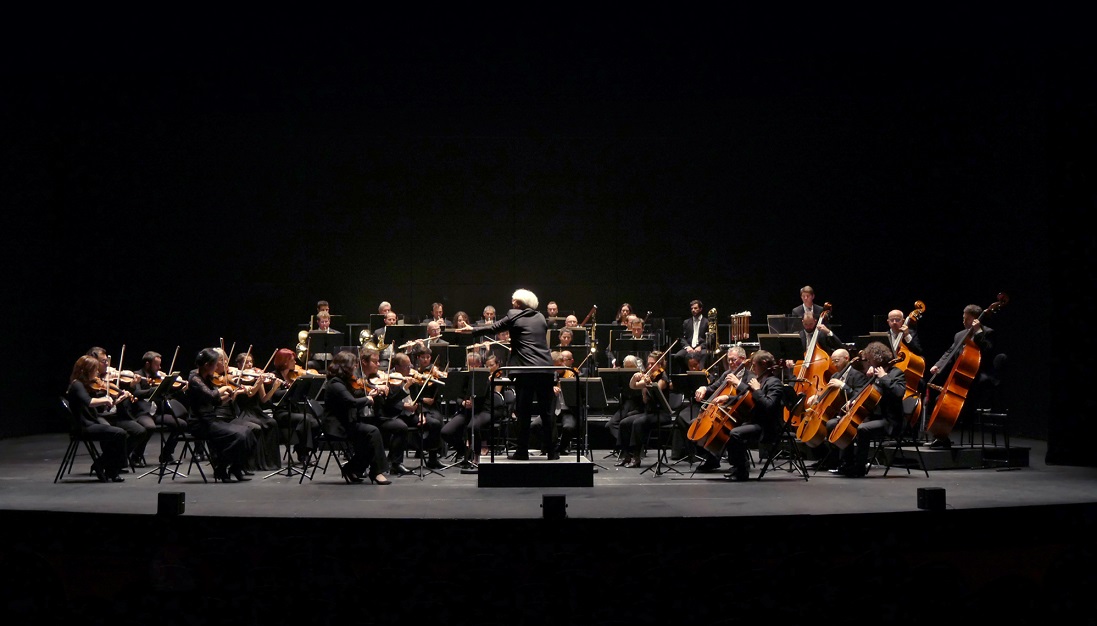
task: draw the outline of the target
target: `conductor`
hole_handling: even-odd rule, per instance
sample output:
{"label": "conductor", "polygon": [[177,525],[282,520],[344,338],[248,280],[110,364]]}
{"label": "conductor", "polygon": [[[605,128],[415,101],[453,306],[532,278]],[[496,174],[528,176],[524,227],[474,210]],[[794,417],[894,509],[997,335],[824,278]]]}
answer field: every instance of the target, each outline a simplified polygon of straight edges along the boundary
{"label": "conductor", "polygon": [[543,425],[548,425],[542,433],[543,444],[549,460],[555,460],[560,458],[556,442],[555,417],[552,412],[555,405],[553,363],[547,342],[547,320],[537,309],[539,301],[535,294],[525,289],[518,289],[512,295],[512,307],[506,316],[491,323],[474,327],[465,322],[456,330],[481,334],[497,334],[502,331],[510,331],[510,353],[507,365],[511,367],[524,367],[545,366],[544,370],[518,370],[513,375],[515,391],[515,412],[518,419],[518,432],[515,452],[507,458],[513,460],[529,460],[529,447],[532,404],[536,400]]}

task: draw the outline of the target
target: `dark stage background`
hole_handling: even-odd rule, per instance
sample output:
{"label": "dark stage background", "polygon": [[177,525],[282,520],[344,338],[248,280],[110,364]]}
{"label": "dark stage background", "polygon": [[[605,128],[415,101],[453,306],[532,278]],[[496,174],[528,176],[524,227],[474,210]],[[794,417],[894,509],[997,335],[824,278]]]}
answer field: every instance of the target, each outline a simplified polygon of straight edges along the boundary
{"label": "dark stage background", "polygon": [[[603,324],[624,301],[677,329],[695,297],[721,316],[749,310],[755,323],[796,306],[801,285],[814,285],[820,303],[831,301],[843,340],[871,331],[873,316],[926,302],[921,328],[929,364],[947,348],[968,302],[988,306],[1003,291],[1011,300],[993,320],[1001,348],[1020,357],[1048,346],[1055,318],[1050,281],[1072,278],[1051,259],[1080,253],[1050,228],[1051,212],[1076,205],[1084,163],[1059,156],[1060,144],[1086,116],[1091,88],[1074,86],[1077,64],[1091,68],[1092,54],[1068,36],[1053,36],[1020,18],[887,20],[875,28],[821,26],[762,28],[745,16],[716,24],[700,16],[685,23],[558,20],[500,28],[473,20],[350,24],[343,20],[245,28],[188,23],[119,25],[108,20],[73,21],[13,38],[4,71],[4,172],[14,281],[5,304],[19,369],[0,427],[3,436],[62,429],[54,407],[75,359],[92,345],[106,346],[129,369],[150,348],[170,357],[180,347],[177,369],[188,370],[198,349],[225,341],[265,362],[277,347],[291,347],[319,298],[331,300],[337,328],[367,321],[381,299],[418,321],[434,300],[477,317],[486,303],[504,310],[515,287],[526,287],[582,317],[595,304]],[[1027,369],[1011,400],[1020,434],[1054,439],[1073,417],[1046,400],[1051,367],[1041,362]],[[1065,436],[1054,453],[1061,462],[1090,462]]]}

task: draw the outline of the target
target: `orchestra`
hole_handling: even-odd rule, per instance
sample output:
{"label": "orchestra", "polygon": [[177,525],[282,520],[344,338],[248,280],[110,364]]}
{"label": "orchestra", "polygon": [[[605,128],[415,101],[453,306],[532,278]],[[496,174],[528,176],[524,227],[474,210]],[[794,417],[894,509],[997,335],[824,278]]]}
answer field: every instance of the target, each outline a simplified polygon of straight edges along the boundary
{"label": "orchestra", "polygon": [[[538,330],[553,346],[552,420],[533,415],[525,433],[546,460],[559,460],[574,445],[589,454],[584,434],[590,411],[564,402],[560,379],[576,376],[602,378],[601,364],[625,374],[623,388],[605,394],[610,406],[600,408],[598,423],[615,442],[617,472],[639,467],[648,445],[648,432],[671,419],[659,397],[675,390],[672,374],[704,370],[708,383],[687,394],[701,411],[679,415],[704,461],[698,470],[713,473],[725,458],[731,468],[728,480],[743,480],[748,474],[744,451],[750,443],[773,439],[781,424],[789,424],[795,440],[820,455],[813,467],[852,477],[864,476],[871,442],[898,430],[898,420],[923,421],[924,436],[945,448],[958,416],[972,410],[962,404],[968,391],[975,392],[989,362],[990,330],[982,321],[1006,302],[1004,294],[989,308],[970,304],[950,350],[927,371],[918,324],[926,306],[919,300],[913,313],[886,306],[886,330],[871,333],[880,341],[847,343],[837,336],[830,303],[816,304],[813,288],[801,289],[801,302],[786,318],[792,333],[750,335],[749,312],[731,315],[730,344],[720,343],[713,308],[705,319],[701,300],[693,299],[679,335],[662,318],[639,317],[629,303],[622,304],[603,336],[597,332],[596,305],[581,323],[575,315],[563,316],[553,301],[549,318],[563,320],[559,330]],[[85,428],[102,430],[103,458],[94,469],[102,480],[120,482],[125,468],[145,466],[144,450],[153,429],[164,429],[159,452],[160,463],[174,462],[178,435],[188,430],[208,437],[217,481],[247,481],[252,469],[279,469],[283,459],[303,464],[315,447],[314,437],[326,427],[319,418],[288,399],[296,379],[323,378],[320,370],[348,349],[357,352],[326,384],[342,384],[356,409],[353,416],[330,416],[369,449],[344,475],[348,482],[390,484],[384,474],[411,475],[403,461],[409,444],[430,469],[443,469],[440,458],[468,459],[489,446],[488,394],[511,395],[494,406],[513,416],[514,392],[508,382],[469,398],[444,393],[449,372],[507,365],[517,344],[506,327],[496,323],[496,308],[488,304],[476,329],[462,310],[448,321],[441,303],[434,302],[417,338],[398,346],[386,341],[386,327],[405,323],[383,302],[384,325],[361,335],[358,347],[337,347],[334,354],[314,354],[298,334],[295,348],[276,346],[263,368],[257,367],[252,348],[203,347],[188,377],[175,370],[178,346],[165,372],[162,353],[147,349],[136,369],[125,369],[123,345],[117,369],[106,349],[95,347],[76,365],[66,395],[83,415]],[[324,331],[331,327],[328,308],[320,306],[308,323]],[[189,409],[182,418],[163,407],[170,397],[178,397]],[[473,339],[453,345],[441,337],[447,327]],[[447,350],[466,348],[464,362],[448,363]],[[765,345],[775,337],[793,341]],[[574,345],[575,336],[586,337],[587,343]],[[417,440],[409,441],[409,428],[416,430]],[[599,335],[610,343],[598,349]],[[297,331],[286,333],[290,344]]]}

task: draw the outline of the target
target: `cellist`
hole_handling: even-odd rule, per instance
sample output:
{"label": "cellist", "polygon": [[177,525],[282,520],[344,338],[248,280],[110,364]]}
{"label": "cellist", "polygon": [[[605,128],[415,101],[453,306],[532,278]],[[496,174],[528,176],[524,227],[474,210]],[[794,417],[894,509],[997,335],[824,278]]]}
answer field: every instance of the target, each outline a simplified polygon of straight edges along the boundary
{"label": "cellist", "polygon": [[[726,357],[727,368],[725,373],[715,382],[707,386],[700,387],[696,390],[694,398],[699,402],[721,405],[726,405],[733,399],[749,392],[749,382],[754,374],[748,369],[749,365],[745,349],[740,345],[736,344],[729,347]],[[713,472],[719,469],[722,456],[718,457],[699,445],[698,450],[705,460],[698,468],[699,472]],[[695,419],[701,418],[699,414]]]}
{"label": "cellist", "polygon": [[[894,364],[893,353],[887,345],[877,340],[868,344],[861,352],[861,359],[865,366],[864,373],[870,383],[879,394],[879,398],[869,412],[869,418],[863,420],[857,427],[853,443],[842,449],[838,473],[848,477],[864,477],[867,472],[869,451],[873,442],[886,436],[899,433],[904,419],[902,403],[906,388],[904,372]],[[850,404],[856,403],[868,390],[864,388]],[[847,411],[857,409],[850,406]]]}
{"label": "cellist", "polygon": [[[933,378],[941,371],[947,372],[954,366],[957,359],[962,352],[969,334],[974,345],[984,354],[990,351],[992,347],[991,336],[994,330],[981,324],[980,319],[983,313],[983,308],[975,304],[969,304],[963,308],[963,329],[955,334],[953,343],[930,369],[930,374]],[[978,373],[963,405],[958,419],[968,419],[970,413],[978,407],[978,403],[973,401],[973,395],[977,397],[981,392],[987,378],[986,370],[993,359],[983,357],[980,361]],[[937,437],[927,447],[934,449],[951,449],[951,439],[946,435]]]}

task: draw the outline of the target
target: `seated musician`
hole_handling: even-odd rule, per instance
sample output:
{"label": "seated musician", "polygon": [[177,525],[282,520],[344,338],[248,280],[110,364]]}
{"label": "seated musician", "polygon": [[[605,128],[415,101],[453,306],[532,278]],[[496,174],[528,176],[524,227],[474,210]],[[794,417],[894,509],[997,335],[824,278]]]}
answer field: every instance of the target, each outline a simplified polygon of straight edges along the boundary
{"label": "seated musician", "polygon": [[748,445],[753,442],[776,442],[783,419],[784,406],[783,399],[783,384],[775,371],[778,367],[776,359],[769,351],[759,350],[752,355],[750,370],[752,376],[747,383],[754,405],[746,423],[741,422],[730,431],[726,448],[729,462],[732,467],[731,472],[725,475],[730,480],[743,481],[748,479],[750,463]]}
{"label": "seated musician", "polygon": [[703,314],[703,305],[701,301],[696,299],[690,302],[690,310],[691,316],[683,321],[683,329],[678,351],[674,354],[673,369],[675,373],[706,368],[709,355],[707,346],[708,336],[708,322]]}
{"label": "seated musician", "polygon": [[187,429],[206,440],[208,446],[215,479],[230,483],[230,475],[240,481],[249,480],[244,473],[248,461],[254,454],[257,443],[254,433],[246,426],[223,419],[218,414],[218,408],[227,404],[231,406],[232,398],[244,392],[242,387],[225,383],[222,376],[215,371],[223,360],[224,353],[217,348],[205,348],[196,355],[195,368],[189,374],[186,395],[190,416]]}
{"label": "seated musician", "polygon": [[[619,459],[622,454],[620,430],[620,424],[624,419],[642,411],[641,403],[642,395],[639,390],[635,390],[630,387],[626,387],[621,390],[618,406],[607,422],[606,427],[615,442],[614,452],[618,453]],[[633,355],[628,355],[623,358],[622,367],[628,370],[639,369],[639,359]]]}
{"label": "seated musician", "polygon": [[382,436],[377,427],[366,423],[363,417],[371,413],[374,402],[381,394],[380,384],[367,389],[352,389],[357,387],[355,376],[355,361],[359,361],[364,381],[378,374],[379,363],[377,351],[366,347],[359,356],[347,351],[338,352],[327,374],[327,383],[324,388],[324,431],[334,436],[346,438],[350,443],[347,460],[342,467],[343,476],[347,483],[363,483],[363,476],[368,476],[371,482],[381,485],[388,485],[392,482],[384,474],[387,462],[382,442]]}
{"label": "seated musician", "polygon": [[397,314],[390,309],[384,313],[384,326],[378,328],[373,331],[373,343],[380,348],[383,347],[378,356],[379,360],[379,366],[381,370],[388,370],[389,362],[394,352],[391,342],[386,343],[385,339],[387,327],[396,325],[398,320]]}
{"label": "seated musician", "polygon": [[[569,444],[576,439],[578,432],[578,426],[577,407],[573,405],[567,405],[558,384],[554,389],[558,394],[559,400],[558,406],[559,412],[557,416],[560,435],[559,446],[559,455],[565,455],[570,454]],[[574,356],[570,350],[564,349],[559,352],[560,359],[558,365],[569,367],[575,367]],[[570,378],[575,379],[575,373],[569,370],[557,373],[560,378]]]}
{"label": "seated musician", "polygon": [[399,476],[412,473],[403,463],[408,440],[408,424],[406,419],[413,411],[404,382],[410,371],[410,359],[407,354],[398,352],[392,356],[390,373],[378,372],[366,381],[366,385],[380,391],[380,395],[375,399],[375,405],[371,415],[365,416],[365,421],[379,428],[383,436],[390,471]]}
{"label": "seated musician", "polygon": [[476,325],[485,325],[493,323],[496,321],[496,311],[495,307],[491,305],[484,306],[482,313],[482,317],[480,321],[478,321]]}
{"label": "seated musician", "polygon": [[[832,400],[840,406],[844,406],[856,397],[868,382],[867,376],[859,369],[853,366],[848,350],[841,348],[834,351],[830,356],[832,365],[836,369],[825,386],[816,394],[805,400],[805,408],[811,409],[823,395],[827,388],[836,388],[839,395]],[[808,469],[835,469],[838,465],[838,449],[825,440],[821,445],[823,457],[811,465]],[[839,411],[834,417],[826,419],[826,433],[832,432],[842,417]]]}
{"label": "seated musician", "polygon": [[248,468],[254,470],[275,470],[281,468],[281,436],[276,419],[263,411],[276,389],[272,374],[265,373],[254,366],[252,354],[242,353],[236,356],[236,370],[246,391],[236,396],[234,400],[237,414],[236,420],[247,425],[255,431],[257,442],[256,454],[249,460]]}
{"label": "seated musician", "polygon": [[[132,392],[135,398],[134,407],[137,414],[149,417],[152,421],[151,425],[140,417],[136,417],[149,431],[158,426],[166,428],[167,433],[162,446],[159,459],[160,463],[173,463],[179,434],[185,431],[188,422],[182,418],[176,418],[174,414],[165,409],[165,402],[175,391],[174,387],[178,381],[178,376],[173,380],[167,380],[168,374],[161,371],[162,357],[158,352],[148,351],[142,356],[142,367],[135,373]],[[160,385],[166,382],[168,389],[161,389]]]}
{"label": "seated musician", "polygon": [[[424,374],[411,367],[411,357],[405,354],[399,354],[394,357],[393,372],[389,378],[390,393],[385,406],[387,411],[391,404],[398,404],[400,410],[394,417],[403,421],[409,428],[416,427],[420,428],[420,439],[414,442],[417,454],[422,456],[424,447],[429,457],[424,465],[432,469],[443,469],[438,459],[442,441],[440,434],[443,419],[441,414],[433,408],[437,386],[433,378],[427,380]],[[427,372],[431,372],[430,352],[425,350],[417,350],[413,356],[420,363],[424,354]],[[402,384],[398,380],[401,375],[404,379]],[[429,390],[431,397],[424,397]]]}
{"label": "seated musician", "polygon": [[[114,405],[98,405],[97,412],[100,421],[122,429],[127,433],[126,445],[127,445],[126,455],[136,468],[145,466],[143,459],[144,451],[152,433],[140,422],[132,417],[134,412],[132,408],[133,397],[130,391],[124,390],[118,403]],[[120,371],[110,366],[111,358],[106,349],[96,346],[88,350],[87,355],[96,358],[100,365],[98,377],[116,393],[121,389],[119,385]]]}
{"label": "seated musician", "polygon": [[118,405],[126,397],[123,391],[112,396],[105,381],[99,376],[100,362],[96,356],[84,355],[77,359],[70,376],[70,382],[65,394],[74,418],[84,433],[100,444],[101,452],[99,460],[91,467],[101,482],[122,482],[121,472],[126,464],[127,432],[121,428],[110,424],[99,414],[112,409],[117,410]]}
{"label": "seated musician", "polygon": [[[627,319],[627,330],[618,335],[617,339],[654,339],[654,334],[644,333],[644,321],[635,315],[629,315]],[[606,350],[607,361],[611,367],[619,367],[618,363],[619,361],[618,357],[623,358],[624,352],[618,349],[614,349],[611,347]],[[647,356],[644,350],[636,353],[637,358],[643,360]],[[613,345],[613,339],[611,338],[610,344]]]}
{"label": "seated musician", "polygon": [[565,321],[559,316],[559,309],[557,303],[554,301],[549,301],[546,306],[546,311],[545,316],[549,329],[558,329],[562,327]]}
{"label": "seated musician", "polygon": [[[706,407],[710,404],[725,406],[734,398],[749,392],[749,380],[754,376],[749,370],[749,362],[744,348],[740,345],[733,345],[729,347],[725,358],[727,366],[726,372],[710,385],[699,387],[695,392],[694,398]],[[701,447],[699,452],[706,460],[698,467],[698,471],[705,472],[712,472],[718,470],[720,466],[720,461],[723,455],[717,456]],[[693,419],[699,419],[703,413],[703,408],[702,413]]]}
{"label": "seated musician", "polygon": [[[480,443],[481,454],[486,452],[486,443],[484,436],[491,422],[489,402],[489,389],[475,390],[475,397],[464,396],[458,400],[457,411],[444,425],[441,430],[441,436],[448,446],[455,451],[455,458],[459,460],[468,459],[470,450],[469,443],[472,439]],[[479,352],[471,350],[466,356],[466,371],[483,368],[485,364]],[[497,416],[502,417],[505,410],[505,403],[499,402],[498,397],[495,405]],[[498,361],[490,357],[493,367],[498,370]]]}
{"label": "seated musician", "polygon": [[829,354],[836,349],[846,347],[834,332],[812,314],[805,314],[802,319],[804,328],[799,333],[805,353],[813,333],[818,330],[816,343]]}
{"label": "seated musician", "polygon": [[908,349],[914,354],[920,356],[924,355],[916,327],[908,326],[905,315],[899,310],[893,310],[888,313],[887,319],[888,329],[888,345],[897,355],[900,348]]}
{"label": "seated musician", "polygon": [[443,304],[439,302],[432,303],[431,314],[423,320],[424,323],[432,321],[438,322],[440,326],[444,327],[453,326],[445,317]]}
{"label": "seated musician", "polygon": [[305,384],[296,382],[306,371],[295,363],[294,352],[285,347],[276,351],[272,363],[272,369],[275,376],[283,384],[275,384],[273,391],[267,399],[267,406],[272,409],[273,416],[280,429],[285,432],[284,442],[287,447],[291,446],[298,463],[303,466],[309,454],[315,447],[313,439],[319,432],[320,422],[312,412],[303,410],[300,404],[290,401],[298,396],[296,391],[291,391],[294,384]]}
{"label": "seated musician", "polygon": [[906,389],[904,372],[891,363],[894,355],[890,348],[882,342],[875,341],[868,344],[860,353],[865,366],[864,373],[869,382],[880,392],[880,397],[868,416],[857,427],[857,432],[852,444],[842,450],[838,473],[848,477],[864,477],[868,469],[868,456],[873,442],[899,432],[904,418],[902,402]]}
{"label": "seated musician", "polygon": [[[314,369],[320,372],[324,372],[328,363],[333,359],[333,354],[326,352],[314,352],[310,355],[310,359],[306,366],[309,369]],[[316,330],[333,334],[339,332],[331,327],[331,315],[326,309],[314,315],[317,326]]]}
{"label": "seated musician", "polygon": [[640,466],[640,459],[650,431],[659,424],[670,422],[671,416],[666,405],[659,397],[659,393],[665,398],[669,388],[669,374],[661,364],[662,352],[654,351],[647,355],[647,369],[634,374],[629,383],[630,388],[641,393],[641,411],[633,414],[621,420],[619,434],[617,443],[621,450],[621,455],[616,465],[635,468]]}

